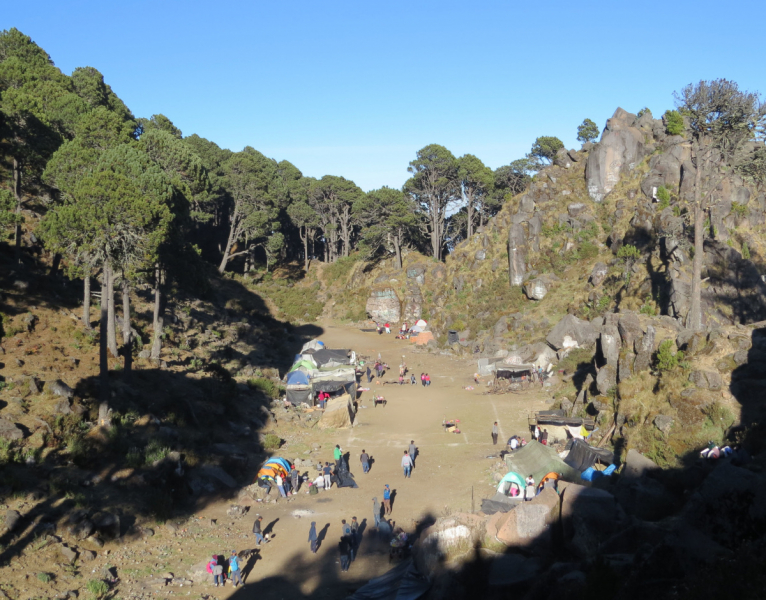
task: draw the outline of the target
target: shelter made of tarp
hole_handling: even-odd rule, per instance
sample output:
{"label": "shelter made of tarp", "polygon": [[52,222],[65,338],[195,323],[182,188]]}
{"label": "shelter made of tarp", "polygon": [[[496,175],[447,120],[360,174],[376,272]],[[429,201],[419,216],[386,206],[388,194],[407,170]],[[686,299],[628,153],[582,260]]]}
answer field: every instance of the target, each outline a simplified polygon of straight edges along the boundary
{"label": "shelter made of tarp", "polygon": [[508,512],[517,506],[524,500],[524,496],[520,494],[518,497],[509,497],[500,492],[498,492],[491,498],[483,499],[481,505],[481,509],[485,514],[490,515],[500,512],[504,513]]}
{"label": "shelter made of tarp", "polygon": [[292,387],[288,386],[286,389],[286,398],[292,405],[296,406],[303,403],[313,407],[314,401],[311,386],[296,386]]}
{"label": "shelter made of tarp", "polygon": [[337,428],[344,428],[349,427],[353,424],[354,412],[353,398],[348,394],[344,394],[336,398],[331,398],[327,403],[323,414],[317,424],[318,429]]}
{"label": "shelter made of tarp", "polygon": [[582,472],[591,467],[597,462],[609,465],[614,464],[614,456],[612,452],[606,449],[598,448],[588,445],[585,441],[578,439],[572,439],[568,453],[564,460],[566,464],[580,472]]}
{"label": "shelter made of tarp", "polygon": [[381,576],[373,579],[345,599],[348,600],[416,600],[426,594],[431,585],[429,579],[421,575],[417,569],[412,558],[408,558]]}
{"label": "shelter made of tarp", "polygon": [[309,350],[315,351],[325,347],[323,342],[317,339],[314,339],[304,344],[301,350],[301,353],[305,353],[308,349]]}
{"label": "shelter made of tarp", "polygon": [[324,348],[314,352],[312,357],[318,367],[324,367],[348,365],[353,364],[351,356],[354,353],[347,349],[330,349]]}
{"label": "shelter made of tarp", "polygon": [[529,374],[534,369],[533,365],[508,365],[497,363],[495,366],[495,374],[497,378],[504,379],[510,379]]}
{"label": "shelter made of tarp", "polygon": [[527,476],[531,475],[536,484],[547,474],[551,472],[560,473],[562,479],[572,482],[579,482],[580,472],[574,469],[564,462],[553,448],[532,440],[517,450],[505,455],[505,462],[508,469]]}

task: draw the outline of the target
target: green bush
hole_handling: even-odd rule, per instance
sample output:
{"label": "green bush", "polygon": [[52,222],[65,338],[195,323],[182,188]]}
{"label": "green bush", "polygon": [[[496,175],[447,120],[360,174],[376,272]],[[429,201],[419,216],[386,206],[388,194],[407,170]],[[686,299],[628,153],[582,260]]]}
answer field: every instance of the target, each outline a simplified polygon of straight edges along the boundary
{"label": "green bush", "polygon": [[140,449],[136,447],[133,447],[127,452],[126,457],[126,466],[129,468],[137,468],[141,467],[144,463],[144,456]]}
{"label": "green bush", "polygon": [[247,384],[249,387],[262,393],[269,398],[276,399],[280,397],[285,391],[286,389],[276,384],[271,380],[263,377],[259,377],[248,380]]}
{"label": "green bush", "polygon": [[589,241],[586,241],[581,243],[578,249],[578,255],[581,260],[589,260],[595,258],[599,253],[599,249],[596,245]]}
{"label": "green bush", "polygon": [[661,371],[671,371],[680,365],[684,358],[684,353],[680,351],[674,353],[673,350],[674,342],[671,340],[664,340],[659,347],[656,356],[656,362],[657,368]]}
{"label": "green bush", "polygon": [[43,583],[49,583],[52,581],[53,577],[49,573],[43,572],[39,572],[41,573],[37,573],[37,578]]}
{"label": "green bush", "polygon": [[151,440],[147,446],[144,453],[146,464],[150,465],[167,457],[171,450],[167,447],[162,445],[158,440]]}
{"label": "green bush", "polygon": [[339,258],[334,262],[324,268],[324,275],[325,281],[328,285],[335,283],[342,285],[346,283],[346,279],[356,263],[360,258],[358,254]]}
{"label": "green bush", "polygon": [[656,195],[659,201],[659,209],[662,210],[670,205],[670,201],[671,197],[669,190],[663,185],[657,189]]}
{"label": "green bush", "polygon": [[746,260],[750,260],[751,256],[751,254],[747,242],[742,243],[742,258]]}
{"label": "green bush", "polygon": [[735,201],[736,202],[732,202],[732,206],[731,211],[734,215],[740,218],[747,216],[749,212],[749,210],[746,205],[741,204]]}
{"label": "green bush", "polygon": [[265,435],[263,443],[264,449],[270,452],[279,449],[282,443],[281,438],[273,433],[269,433]]}
{"label": "green bush", "polygon": [[87,591],[91,594],[94,598],[99,599],[103,598],[109,591],[109,587],[107,583],[102,580],[98,580],[94,579],[89,581],[86,586]]}
{"label": "green bush", "polygon": [[679,112],[674,110],[667,110],[664,115],[664,120],[667,134],[672,135],[683,135],[685,130],[684,125],[683,118]]}

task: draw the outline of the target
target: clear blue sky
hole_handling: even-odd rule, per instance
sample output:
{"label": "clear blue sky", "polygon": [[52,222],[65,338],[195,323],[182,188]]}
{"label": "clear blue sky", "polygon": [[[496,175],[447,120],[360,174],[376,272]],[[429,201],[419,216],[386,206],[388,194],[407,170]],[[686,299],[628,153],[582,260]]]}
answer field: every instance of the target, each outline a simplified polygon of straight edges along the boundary
{"label": "clear blue sky", "polygon": [[28,0],[3,4],[0,28],[17,27],[43,47],[66,74],[79,66],[94,66],[138,117],[163,112],[187,135],[196,133],[234,151],[249,145],[278,160],[288,159],[307,176],[343,175],[367,190],[386,185],[399,188],[409,176],[406,169],[418,149],[430,143],[441,143],[458,156],[472,152],[494,169],[524,155],[538,135],[556,135],[569,147],[576,146],[576,128],[586,116],[602,126],[618,105],[633,112],[647,105],[657,117],[673,104],[672,92],[693,81],[723,77],[737,81],[743,89],[766,92],[762,29],[766,16],[766,2],[743,0],[729,4],[704,0],[540,2],[369,1],[221,2],[183,1]]}

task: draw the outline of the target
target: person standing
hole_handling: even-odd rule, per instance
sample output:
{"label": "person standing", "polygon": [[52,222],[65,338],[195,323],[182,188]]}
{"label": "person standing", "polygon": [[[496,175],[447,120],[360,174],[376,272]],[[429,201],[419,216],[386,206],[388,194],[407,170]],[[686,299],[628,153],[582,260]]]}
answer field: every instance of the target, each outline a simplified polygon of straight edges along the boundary
{"label": "person standing", "polygon": [[336,465],[336,471],[340,470],[340,464],[342,457],[342,451],[339,445],[336,445],[334,449],[334,458]]}
{"label": "person standing", "polygon": [[426,373],[426,387],[430,387],[431,381],[430,375]]}
{"label": "person standing", "polygon": [[229,566],[230,578],[235,587],[240,584],[244,585],[241,578],[241,573],[237,555],[235,551],[231,550],[231,555],[229,559]]}
{"label": "person standing", "polygon": [[416,378],[413,372],[411,375],[410,381],[411,385],[416,385]]}
{"label": "person standing", "polygon": [[275,478],[275,482],[280,493],[283,498],[287,498],[286,493],[284,487],[284,483],[283,479],[280,474],[277,474]]}
{"label": "person standing", "polygon": [[291,476],[291,481],[292,489],[293,493],[297,493],[299,489],[300,485],[300,477],[299,473],[294,465],[292,465],[290,476]]}
{"label": "person standing", "polygon": [[264,538],[261,527],[262,516],[258,515],[255,520],[252,531],[255,537],[258,547],[263,542],[268,543]]}
{"label": "person standing", "polygon": [[318,545],[318,537],[316,529],[316,522],[311,522],[310,530],[308,540],[310,543],[311,552],[315,554],[317,553]]}
{"label": "person standing", "polygon": [[535,488],[534,479],[532,475],[530,474],[525,481],[526,486],[525,491],[525,501],[531,501],[535,496]]}
{"label": "person standing", "polygon": [[366,367],[366,375],[368,383],[368,384],[371,383],[372,380],[371,369],[369,365],[369,363]]}
{"label": "person standing", "polygon": [[363,471],[365,474],[369,472],[369,456],[363,448],[360,457],[360,461],[362,465]]}
{"label": "person standing", "polygon": [[342,519],[342,528],[341,526],[342,537],[346,537],[351,535],[351,530],[350,526],[346,521],[345,519]]}
{"label": "person standing", "polygon": [[493,445],[497,445],[498,437],[499,434],[498,423],[499,422],[495,421],[492,427],[491,437],[492,436]]}
{"label": "person standing", "polygon": [[218,559],[217,555],[212,555],[212,559],[208,563],[206,568],[208,573],[213,575],[214,579],[214,583],[217,588],[219,585],[219,577],[221,583],[223,583],[222,568],[220,569],[219,574],[216,574],[216,568],[219,567],[218,563]]}
{"label": "person standing", "polygon": [[359,530],[359,524],[356,517],[354,515],[350,524],[351,536],[351,549],[350,554],[352,563],[355,559],[356,551],[359,545],[360,541],[358,532]]}
{"label": "person standing", "polygon": [[414,467],[414,463],[417,453],[417,448],[415,445],[414,440],[411,440],[410,445],[409,443],[408,453],[412,462],[412,466]]}
{"label": "person standing", "polygon": [[388,334],[390,334],[390,323],[386,322],[385,325],[385,332]]}
{"label": "person standing", "polygon": [[420,379],[421,377],[421,383],[424,388],[426,385],[425,373],[421,373]]}
{"label": "person standing", "polygon": [[[410,456],[405,450],[402,459],[401,464],[403,468],[404,476],[405,478],[409,478],[411,476],[411,472],[413,464],[412,460]],[[385,498],[384,501],[385,504]]]}
{"label": "person standing", "polygon": [[343,572],[347,572],[349,568],[350,564],[350,544],[349,540],[347,536],[342,536],[339,543],[339,547],[341,570]]}
{"label": "person standing", "polygon": [[547,429],[543,429],[543,431],[540,437],[540,440],[542,444],[547,446],[548,444],[548,434]]}
{"label": "person standing", "polygon": [[332,470],[328,462],[325,462],[325,466],[323,467],[324,489],[329,490],[332,484],[331,480],[331,476]]}
{"label": "person standing", "polygon": [[384,512],[387,515],[391,513],[390,494],[391,494],[389,485],[385,484],[383,499]]}
{"label": "person standing", "polygon": [[375,527],[378,528],[380,523],[381,513],[381,506],[376,496],[371,500],[373,500],[373,512]]}

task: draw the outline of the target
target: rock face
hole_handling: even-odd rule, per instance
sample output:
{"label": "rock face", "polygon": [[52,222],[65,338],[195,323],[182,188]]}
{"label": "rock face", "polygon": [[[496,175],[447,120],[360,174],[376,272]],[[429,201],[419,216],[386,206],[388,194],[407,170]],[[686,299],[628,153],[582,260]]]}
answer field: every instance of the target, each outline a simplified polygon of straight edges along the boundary
{"label": "rock face", "polygon": [[597,262],[594,266],[591,273],[589,280],[594,287],[598,287],[604,280],[608,272],[607,266],[602,262]]}
{"label": "rock face", "polygon": [[600,394],[605,395],[613,388],[614,388],[617,382],[617,370],[615,366],[611,365],[606,365],[600,369],[596,378],[596,384]]}
{"label": "rock face", "polygon": [[403,320],[408,323],[412,322],[413,323],[421,318],[423,305],[423,297],[419,286],[415,285],[409,285],[405,296],[403,314]]}
{"label": "rock face", "polygon": [[520,286],[523,282],[526,271],[526,238],[523,226],[520,224],[514,224],[510,227],[509,234],[509,274],[510,284],[514,286]]}
{"label": "rock face", "polygon": [[7,440],[18,440],[24,438],[23,431],[12,422],[4,418],[0,418],[0,438]]}
{"label": "rock face", "polygon": [[636,358],[634,364],[634,370],[639,371],[648,369],[651,363],[652,355],[654,348],[654,343],[656,332],[655,328],[651,325],[648,325],[646,333],[643,336],[640,341],[636,341],[634,344],[636,352]]}
{"label": "rock face", "polygon": [[539,301],[545,297],[548,291],[547,285],[544,280],[540,278],[537,278],[528,282],[524,286],[524,291],[528,298]]}
{"label": "rock face", "polygon": [[613,325],[609,325],[604,327],[600,335],[599,343],[601,352],[606,364],[614,367],[618,367],[620,347],[620,336],[617,328]]}
{"label": "rock face", "polygon": [[544,537],[548,532],[548,524],[550,520],[550,509],[545,505],[526,502],[519,505],[508,513],[507,519],[503,522],[498,523],[497,539],[509,546],[526,546],[544,541]]}
{"label": "rock face", "polygon": [[617,183],[622,175],[632,169],[644,157],[644,136],[640,130],[633,126],[637,117],[619,107],[608,121],[599,143],[590,151],[586,165],[586,181],[589,194],[594,201],[601,202]]}
{"label": "rock face", "polygon": [[401,304],[395,291],[391,288],[384,288],[384,289],[372,291],[366,305],[366,312],[374,321],[399,323],[401,316]]}
{"label": "rock face", "polygon": [[720,390],[722,386],[722,379],[719,373],[711,371],[704,371],[698,370],[691,373],[689,379],[696,387],[701,389]]}
{"label": "rock face", "polygon": [[568,349],[578,347],[586,347],[594,344],[598,336],[597,331],[590,322],[579,319],[573,315],[568,314],[559,321],[548,335],[546,339],[547,343],[556,350]]}
{"label": "rock face", "polygon": [[65,383],[59,379],[53,381],[47,381],[44,386],[44,390],[61,397],[69,399],[73,397],[74,393],[72,389]]}

